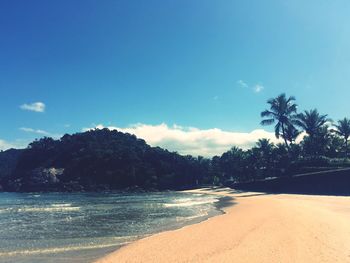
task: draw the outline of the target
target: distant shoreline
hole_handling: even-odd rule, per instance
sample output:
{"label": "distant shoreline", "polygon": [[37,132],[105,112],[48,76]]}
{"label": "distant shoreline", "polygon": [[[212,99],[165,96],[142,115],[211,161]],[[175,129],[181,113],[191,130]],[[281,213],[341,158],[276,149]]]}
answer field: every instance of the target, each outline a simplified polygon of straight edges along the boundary
{"label": "distant shoreline", "polygon": [[197,189],[186,192],[212,194],[231,199],[223,199],[229,204],[236,203],[236,205],[223,207],[225,214],[211,218],[198,224],[189,225],[180,229],[167,231],[144,238],[123,247],[96,262],[100,263],[117,262],[233,262],[263,262],[349,262],[350,249],[350,209],[350,197],[336,196],[316,196],[277,194],[252,193],[237,191],[230,189]]}

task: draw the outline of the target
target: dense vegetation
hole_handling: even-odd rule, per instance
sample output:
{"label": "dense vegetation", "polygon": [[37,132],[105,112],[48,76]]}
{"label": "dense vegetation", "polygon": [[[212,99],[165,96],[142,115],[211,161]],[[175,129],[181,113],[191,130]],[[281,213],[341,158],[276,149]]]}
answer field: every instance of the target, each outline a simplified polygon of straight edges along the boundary
{"label": "dense vegetation", "polygon": [[350,166],[350,162],[348,158],[348,142],[350,135],[350,120],[345,118],[335,123],[325,114],[320,114],[317,109],[307,110],[298,114],[294,97],[288,97],[284,94],[267,101],[269,108],[265,110],[261,113],[262,120],[261,125],[274,125],[274,129],[276,138],[281,138],[283,142],[276,145],[265,139],[260,139],[252,149],[245,151],[235,147],[223,154],[220,158],[214,157],[213,160],[219,161],[220,172],[217,174],[222,176],[221,181],[231,180],[237,182],[255,181],[269,177],[281,177],[301,173],[320,171],[335,168]]}
{"label": "dense vegetation", "polygon": [[200,157],[184,156],[160,148],[147,145],[144,140],[139,139],[132,135],[106,129],[89,131],[72,135],[65,135],[58,141],[47,137],[32,142],[25,150],[10,150],[0,153],[0,187],[7,191],[68,191],[120,189],[152,189],[156,190],[185,188],[195,186],[199,184],[218,184],[231,182],[249,182],[264,179],[268,177],[284,177],[300,173],[325,170],[340,167],[350,166],[348,157],[350,130],[350,120],[346,118],[335,123],[325,114],[321,114],[315,109],[298,113],[294,97],[288,97],[284,94],[268,101],[269,108],[261,113],[262,125],[274,125],[275,135],[282,142],[275,145],[266,139],[260,139],[253,148],[246,150],[234,147],[220,156],[216,156],[211,159]]}
{"label": "dense vegetation", "polygon": [[67,191],[82,190],[124,189],[130,187],[138,187],[144,189],[177,189],[195,184],[202,169],[197,166],[198,160],[190,156],[182,156],[157,147],[151,147],[142,140],[132,135],[105,129],[63,136],[60,140],[54,140],[46,137],[31,143],[19,156],[18,160],[13,168],[11,176],[3,176],[1,184],[5,190],[16,191],[67,190]]}

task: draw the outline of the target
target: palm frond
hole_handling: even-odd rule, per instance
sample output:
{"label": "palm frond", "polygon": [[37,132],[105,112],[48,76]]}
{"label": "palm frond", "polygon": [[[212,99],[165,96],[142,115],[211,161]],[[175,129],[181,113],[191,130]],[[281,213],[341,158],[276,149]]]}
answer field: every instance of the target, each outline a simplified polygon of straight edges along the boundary
{"label": "palm frond", "polygon": [[287,103],[292,102],[290,101],[295,101],[296,100],[295,96],[290,96],[287,101]]}
{"label": "palm frond", "polygon": [[275,126],[275,136],[278,140],[280,136],[281,124],[279,121]]}
{"label": "palm frond", "polygon": [[261,112],[261,116],[262,118],[267,117],[272,117],[276,114],[273,112],[268,110],[264,110],[266,111]]}
{"label": "palm frond", "polygon": [[266,119],[261,121],[261,125],[265,126],[273,124],[275,121],[275,119]]}

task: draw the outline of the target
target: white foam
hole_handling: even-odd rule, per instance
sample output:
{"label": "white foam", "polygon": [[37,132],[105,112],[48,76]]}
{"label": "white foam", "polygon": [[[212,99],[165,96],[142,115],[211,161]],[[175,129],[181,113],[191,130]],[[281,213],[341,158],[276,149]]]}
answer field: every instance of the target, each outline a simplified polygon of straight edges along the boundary
{"label": "white foam", "polygon": [[188,221],[198,218],[208,216],[208,213],[206,212],[202,213],[192,216],[184,217],[176,217],[176,221]]}
{"label": "white foam", "polygon": [[190,199],[179,199],[174,201],[176,202],[172,203],[166,203],[162,205],[165,207],[188,207],[202,205],[208,204],[212,204],[218,201],[219,200],[211,198],[209,199],[202,199],[198,200]]}
{"label": "white foam", "polygon": [[129,243],[130,242],[124,242],[122,243],[101,244],[84,245],[80,246],[65,247],[51,248],[44,249],[26,250],[22,250],[6,252],[0,252],[0,257],[21,256],[27,255],[44,254],[58,253],[83,250],[97,249],[110,247],[122,245]]}
{"label": "white foam", "polygon": [[70,207],[73,205],[69,203],[64,203],[62,204],[53,204],[50,206],[57,207]]}
{"label": "white foam", "polygon": [[0,213],[5,213],[11,211],[11,208],[7,208],[3,209],[0,209]]}
{"label": "white foam", "polygon": [[16,211],[21,212],[55,212],[72,211],[76,211],[80,210],[80,207],[70,207],[64,206],[66,207],[27,207],[21,208]]}

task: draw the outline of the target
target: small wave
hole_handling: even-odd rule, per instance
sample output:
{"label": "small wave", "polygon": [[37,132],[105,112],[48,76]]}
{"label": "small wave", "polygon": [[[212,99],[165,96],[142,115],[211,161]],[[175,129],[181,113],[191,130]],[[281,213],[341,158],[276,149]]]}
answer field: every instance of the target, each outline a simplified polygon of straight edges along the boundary
{"label": "small wave", "polygon": [[184,217],[176,217],[176,221],[189,221],[194,219],[203,217],[208,216],[208,214],[206,211],[205,213],[201,213],[196,215]]}
{"label": "small wave", "polygon": [[18,212],[22,213],[23,212],[55,212],[74,211],[79,211],[80,209],[80,207],[62,206],[53,206],[49,207],[26,207],[15,209],[17,208],[10,208],[0,209],[0,213]]}
{"label": "small wave", "polygon": [[179,198],[174,200],[173,201],[173,202],[178,203],[183,203],[195,200],[199,200],[198,199],[190,198]]}
{"label": "small wave", "polygon": [[120,243],[100,244],[84,245],[80,246],[64,247],[50,248],[44,249],[26,250],[22,250],[6,252],[0,252],[0,257],[22,256],[26,255],[45,254],[50,254],[66,252],[84,250],[97,249],[123,245],[130,243],[131,242],[127,241],[125,242]]}
{"label": "small wave", "polygon": [[62,204],[53,204],[50,206],[57,207],[70,207],[73,205],[69,203],[64,203]]}
{"label": "small wave", "polygon": [[11,210],[11,208],[6,208],[4,209],[0,209],[0,213],[4,213],[12,211]]}
{"label": "small wave", "polygon": [[212,204],[218,201],[217,199],[205,199],[207,200],[195,201],[180,202],[174,203],[166,203],[162,205],[165,207],[188,207],[202,205],[208,204]]}
{"label": "small wave", "polygon": [[55,212],[72,211],[76,211],[80,210],[80,207],[71,207],[65,206],[67,207],[29,207],[21,208],[16,211],[21,212]]}

